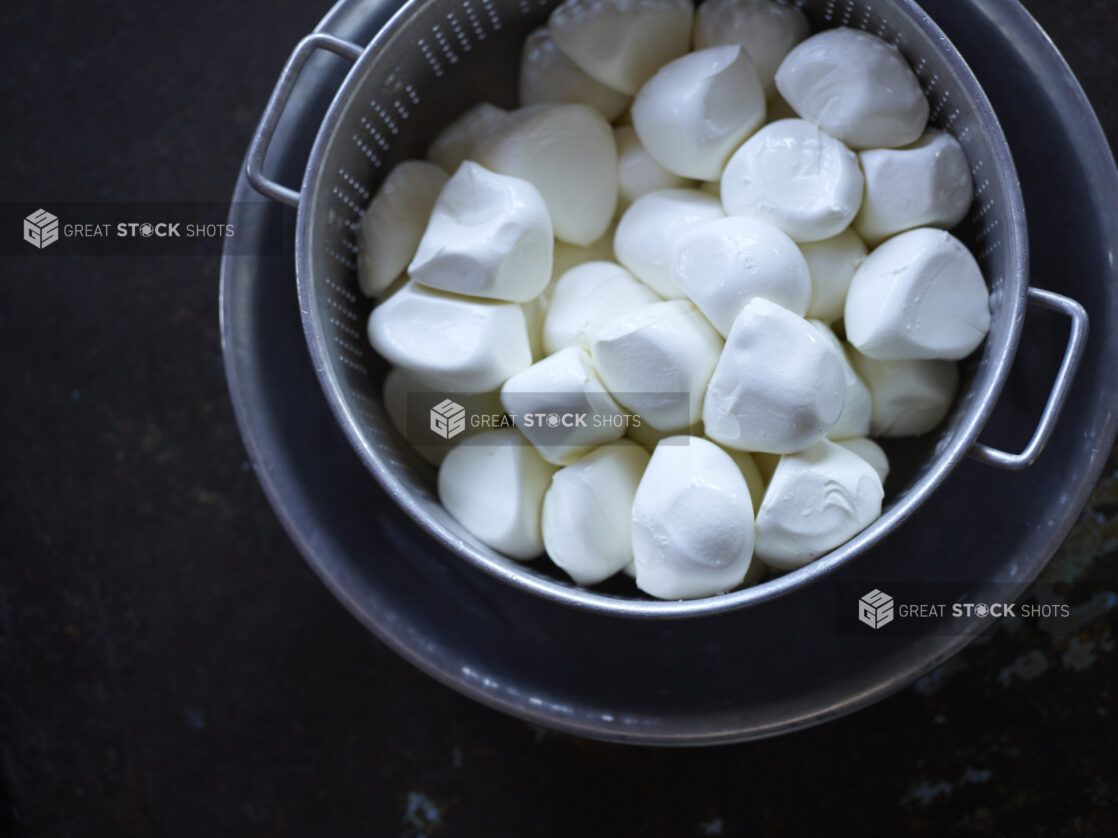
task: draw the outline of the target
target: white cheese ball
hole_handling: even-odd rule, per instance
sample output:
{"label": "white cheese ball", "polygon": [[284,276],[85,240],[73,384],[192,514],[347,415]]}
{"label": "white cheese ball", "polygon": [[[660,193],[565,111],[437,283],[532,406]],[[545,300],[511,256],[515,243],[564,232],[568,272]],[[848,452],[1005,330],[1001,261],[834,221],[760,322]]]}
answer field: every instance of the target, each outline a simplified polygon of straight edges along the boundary
{"label": "white cheese ball", "polygon": [[686,230],[701,223],[724,217],[723,207],[716,198],[698,190],[668,189],[649,193],[637,199],[621,216],[614,238],[614,250],[617,260],[660,296],[666,299],[679,299],[686,296],[672,278],[671,261],[672,247],[677,237]]}
{"label": "white cheese ball", "polygon": [[806,38],[810,31],[808,21],[802,12],[794,6],[769,0],[706,0],[697,7],[693,37],[693,45],[696,50],[733,44],[741,45],[751,58],[767,96],[771,97],[775,89],[774,77],[781,63],[794,46]]}
{"label": "white cheese ball", "polygon": [[936,428],[948,414],[957,393],[959,377],[956,362],[934,360],[892,361],[877,361],[852,351],[849,357],[854,368],[869,388],[872,396],[873,409],[870,432],[874,437],[901,437],[922,435]]}
{"label": "white cheese ball", "polygon": [[717,363],[723,346],[722,339],[689,301],[667,301],[653,304],[620,316],[609,322],[599,331],[592,344],[592,357],[602,380],[618,402],[655,428],[662,430],[683,430],[695,424],[700,418],[704,392]]}
{"label": "white cheese ball", "polygon": [[709,48],[688,54],[665,65],[640,88],[631,108],[633,124],[641,143],[664,168],[682,177],[706,180],[717,180],[730,156],[740,144],[763,124],[765,116],[765,96],[755,70],[746,52],[738,45]]}
{"label": "white cheese ball", "polygon": [[542,512],[542,536],[548,556],[578,584],[592,585],[612,576],[633,561],[631,526],[632,506],[638,486],[651,457],[644,448],[626,439],[616,443],[600,447],[574,463],[556,472],[544,497]]}
{"label": "white cheese ball", "polygon": [[595,261],[576,266],[562,276],[555,285],[543,328],[544,349],[550,354],[568,347],[580,347],[589,351],[593,339],[603,326],[616,317],[659,301],[656,295],[621,266],[611,262]]}
{"label": "white cheese ball", "polygon": [[482,393],[497,389],[510,377],[531,364],[532,354],[523,310],[520,305],[463,298],[424,288],[412,281],[374,308],[368,321],[367,334],[372,347],[392,365],[399,367],[435,387],[442,387],[449,393]]}
{"label": "white cheese ball", "polygon": [[519,96],[521,105],[579,103],[589,105],[599,111],[607,121],[613,121],[629,107],[632,97],[604,85],[586,74],[556,46],[546,27],[542,27],[529,34],[525,41],[521,59],[519,82]]}
{"label": "white cheese ball", "polygon": [[617,203],[617,155],[611,125],[595,110],[585,104],[529,106],[515,111],[493,132],[480,142],[474,152],[477,161],[497,172],[529,181],[538,189],[549,211],[556,238],[578,245],[588,245],[598,240],[610,226]]}
{"label": "white cheese ball", "polygon": [[508,116],[509,112],[488,102],[481,102],[468,109],[442,130],[427,149],[427,158],[442,168],[448,175],[456,172],[464,161],[473,157],[473,153],[479,142],[499,127]]}
{"label": "white cheese ball", "polygon": [[642,84],[661,66],[687,52],[690,42],[693,11],[691,0],[564,0],[551,14],[548,24],[549,33],[560,49],[586,73],[603,84],[627,94],[635,94]]}
{"label": "white cheese ball", "polygon": [[857,270],[847,294],[844,313],[847,340],[864,355],[879,360],[962,359],[975,350],[985,337],[990,327],[989,295],[980,268],[970,251],[950,233],[930,227],[899,234],[875,249]]}
{"label": "white cheese ball", "polygon": [[657,446],[638,486],[632,509],[632,538],[638,588],[660,599],[692,599],[724,592],[742,583],[751,563],[754,543],[753,503],[742,472],[729,455],[715,444],[697,437],[666,439]]}
{"label": "white cheese ball", "polygon": [[539,295],[548,284],[551,273],[554,237],[547,208],[538,190],[528,181],[499,174],[467,160],[446,183],[439,195],[408,271],[412,279],[422,286],[470,296],[525,303]]}
{"label": "white cheese ball", "polygon": [[707,435],[722,445],[740,450],[781,454],[801,451],[825,436],[838,421],[844,410],[846,383],[840,359],[819,331],[801,317],[763,298],[754,298],[743,308],[734,323],[706,393],[701,416]]}
{"label": "white cheese ball", "polygon": [[481,542],[518,561],[532,559],[544,552],[541,530],[541,511],[544,495],[556,469],[542,459],[533,447],[514,429],[496,429],[482,432],[453,448],[440,465],[437,484],[439,499],[450,515]]}
{"label": "white cheese ball", "polygon": [[739,216],[731,216],[692,227],[677,236],[672,253],[672,275],[675,282],[698,307],[722,336],[726,336],[739,312],[754,297],[763,297],[801,316],[807,311],[812,289],[811,279],[807,264],[795,243],[784,233],[767,223]]}
{"label": "white cheese ball", "polygon": [[884,486],[890,470],[889,460],[884,450],[875,442],[867,437],[837,440],[837,444],[858,455],[870,465],[878,475]]}
{"label": "white cheese ball", "polygon": [[449,176],[439,166],[425,161],[409,160],[394,167],[375,194],[359,221],[357,271],[359,287],[367,297],[380,297],[403,272],[415,254],[434,205]]}
{"label": "white cheese ball", "polygon": [[863,179],[856,155],[840,142],[804,120],[784,120],[766,125],[742,145],[727,164],[721,180],[721,198],[727,214],[748,216],[774,225],[798,242],[818,241],[835,236],[847,228],[857,213],[862,199]]}
{"label": "white cheese ball", "polygon": [[801,453],[782,457],[769,486],[757,517],[756,556],[769,566],[781,570],[793,570],[803,566],[847,542],[880,516],[884,494],[881,481],[873,467],[858,455],[828,440],[822,440]]}
{"label": "white cheese ball", "polygon": [[801,243],[800,248],[808,266],[812,281],[812,297],[807,312],[807,317],[819,320],[829,325],[842,318],[848,289],[855,273],[868,255],[867,246],[853,230],[847,229],[837,236],[817,242]]}
{"label": "white cheese ball", "polygon": [[614,128],[614,136],[618,151],[618,170],[619,196],[621,205],[626,206],[645,194],[658,190],[676,188],[687,188],[693,186],[694,182],[666,170],[652,157],[640,142],[635,130],[632,126],[620,126]]}
{"label": "white cheese ball", "polygon": [[[386,376],[382,391],[384,406],[391,423],[424,460],[434,465],[439,465],[453,447],[453,443],[413,444],[417,434],[424,434],[429,426],[429,407],[442,400],[445,388],[434,386],[398,368],[392,368]],[[453,399],[464,408],[467,416],[484,415],[499,415],[503,413],[499,392],[472,394],[456,393]],[[454,444],[477,433],[479,429],[467,422],[462,430],[454,438]],[[438,396],[434,399],[425,399],[424,396]],[[409,418],[409,400],[411,405]]]}
{"label": "white cheese ball", "polygon": [[865,193],[862,207],[854,223],[855,230],[869,243],[876,244],[899,232],[919,227],[953,228],[963,220],[972,202],[974,187],[965,152],[959,142],[951,134],[930,129],[917,142],[899,149],[872,149],[861,152],[859,157],[865,180]]}
{"label": "white cheese ball", "polygon": [[842,367],[845,383],[845,395],[843,411],[838,420],[827,433],[827,437],[834,440],[863,437],[869,433],[872,413],[872,399],[870,391],[852,367],[842,343],[827,325],[817,320],[808,321],[823,337],[826,343],[832,348]]}
{"label": "white cheese ball", "polygon": [[915,73],[895,47],[868,33],[848,28],[836,28],[813,35],[791,50],[778,69],[774,80],[778,91],[799,115],[854,149],[899,147],[915,141],[923,132],[928,121],[929,105]]}
{"label": "white cheese ball", "polygon": [[596,447],[620,439],[626,432],[626,416],[604,387],[587,352],[580,348],[571,347],[549,356],[511,377],[501,389],[501,403],[518,428],[548,462],[559,465],[572,463]]}

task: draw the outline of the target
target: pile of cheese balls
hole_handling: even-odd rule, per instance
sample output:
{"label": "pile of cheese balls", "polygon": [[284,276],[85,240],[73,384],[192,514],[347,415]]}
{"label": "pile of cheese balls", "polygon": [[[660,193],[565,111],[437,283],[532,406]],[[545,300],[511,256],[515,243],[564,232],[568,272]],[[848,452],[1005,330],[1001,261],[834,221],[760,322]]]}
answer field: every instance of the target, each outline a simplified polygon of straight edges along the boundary
{"label": "pile of cheese balls", "polygon": [[990,325],[988,292],[975,258],[948,230],[964,219],[974,194],[967,160],[955,137],[928,127],[929,105],[911,68],[896,48],[865,32],[840,27],[812,35],[799,9],[765,0],[602,0],[565,0],[523,45],[518,110],[479,103],[446,127],[422,159],[402,163],[389,174],[360,221],[359,282],[366,295],[381,298],[367,322],[371,346],[393,365],[384,387],[387,410],[401,431],[409,393],[453,393],[472,414],[613,414],[635,420],[543,432],[540,425],[464,430],[456,447],[418,446],[438,467],[438,494],[449,513],[482,542],[517,560],[546,555],[579,584],[590,585],[626,571],[649,596],[675,600],[717,594],[808,563],[846,542],[880,516],[888,460],[871,438],[925,434],[942,422],[956,394],[958,361],[979,347]]}

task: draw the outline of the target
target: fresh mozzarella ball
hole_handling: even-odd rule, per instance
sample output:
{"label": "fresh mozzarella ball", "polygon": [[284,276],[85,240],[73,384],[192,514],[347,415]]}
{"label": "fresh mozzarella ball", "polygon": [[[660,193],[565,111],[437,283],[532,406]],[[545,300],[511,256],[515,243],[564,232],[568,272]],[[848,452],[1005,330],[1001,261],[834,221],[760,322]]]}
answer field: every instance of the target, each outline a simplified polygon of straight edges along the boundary
{"label": "fresh mozzarella ball", "polygon": [[628,108],[632,97],[604,85],[587,75],[556,46],[546,27],[541,27],[530,34],[525,41],[521,62],[519,84],[519,97],[522,105],[580,103],[596,108],[608,122],[614,120]]}
{"label": "fresh mozzarella ball", "polygon": [[505,410],[528,440],[534,444],[543,458],[556,465],[566,465],[578,459],[595,447],[620,439],[626,431],[626,416],[603,385],[587,353],[583,349],[571,347],[550,356],[511,377],[501,389],[501,401]]}
{"label": "fresh mozzarella ball", "polygon": [[734,323],[706,394],[702,415],[706,435],[721,444],[737,450],[779,453],[799,452],[825,436],[838,421],[844,408],[846,384],[841,362],[823,336],[803,318],[763,298],[754,298],[743,308]]}
{"label": "fresh mozzarella ball", "polygon": [[579,347],[589,350],[593,338],[604,325],[616,317],[659,301],[657,296],[622,267],[612,262],[596,261],[586,263],[573,268],[561,277],[554,288],[544,327],[544,346],[549,355],[567,347]]}
{"label": "fresh mozzarella ball", "polygon": [[359,287],[367,297],[381,296],[403,272],[414,255],[438,196],[448,179],[447,174],[437,165],[425,161],[409,160],[396,166],[388,175],[364,212],[359,223],[357,272]]}
{"label": "fresh mozzarella ball", "polygon": [[499,128],[484,139],[475,150],[477,160],[494,171],[527,180],[538,189],[550,213],[556,238],[578,245],[588,245],[599,239],[610,225],[617,203],[617,155],[611,126],[596,110],[586,105],[533,105],[513,112]]}
{"label": "fresh mozzarella ball", "polygon": [[482,393],[499,388],[508,378],[531,364],[532,356],[523,309],[516,304],[467,299],[430,290],[411,282],[374,308],[369,318],[367,332],[371,345],[384,359],[435,387],[443,387],[450,393]]}
{"label": "fresh mozzarella ball", "polygon": [[556,468],[545,462],[515,429],[496,429],[482,432],[452,449],[443,461],[438,474],[438,496],[446,510],[469,532],[485,544],[516,560],[533,559],[545,551],[541,534],[541,509],[545,493]]}
{"label": "fresh mozzarella ball", "polygon": [[842,367],[845,383],[845,401],[843,411],[835,425],[828,431],[827,437],[833,440],[840,440],[865,436],[869,433],[872,411],[872,399],[869,389],[854,370],[841,343],[829,327],[820,321],[812,320],[811,324],[823,337],[826,343],[832,348]]}
{"label": "fresh mozzarella ball", "polygon": [[739,45],[710,48],[688,54],[665,65],[639,90],[632,107],[633,124],[643,146],[665,169],[683,177],[707,180],[718,178],[731,154],[765,121],[765,97],[752,62]]}
{"label": "fresh mozzarella ball", "polygon": [[931,129],[914,143],[899,149],[873,149],[861,152],[859,156],[865,179],[865,195],[861,209],[854,223],[855,228],[866,241],[874,245],[899,232],[919,227],[953,228],[965,218],[973,197],[973,183],[965,153],[953,135]]}
{"label": "fresh mozzarella ball", "polygon": [[847,229],[835,237],[817,242],[803,243],[799,247],[807,263],[812,279],[812,297],[807,313],[808,317],[830,324],[842,318],[847,292],[854,274],[864,261],[868,252],[866,245],[853,230]]}
{"label": "fresh mozzarella ball", "polygon": [[873,35],[849,28],[837,28],[816,34],[796,46],[779,67],[775,78],[776,88],[799,115],[854,149],[899,147],[915,141],[923,132],[928,120],[929,106],[916,75],[896,48]]}
{"label": "fresh mozzarella ball", "polygon": [[932,360],[898,361],[877,361],[852,351],[850,359],[856,371],[869,388],[872,395],[873,410],[870,432],[874,437],[898,437],[922,435],[932,430],[942,422],[953,404],[958,386],[958,370],[955,362]]}
{"label": "fresh mozzarella ball", "polygon": [[578,584],[592,585],[613,575],[633,561],[631,526],[632,507],[638,485],[651,457],[641,446],[627,440],[622,440],[614,444],[603,446],[556,473],[544,497],[542,515],[543,540],[549,557]]}
{"label": "fresh mozzarella ball", "polygon": [[635,94],[642,84],[661,66],[687,52],[690,41],[693,10],[691,0],[564,0],[551,14],[548,25],[549,33],[559,48],[586,73],[604,85],[627,94]]}
{"label": "fresh mozzarella ball", "polygon": [[856,438],[835,441],[837,444],[858,455],[872,467],[878,475],[883,485],[890,471],[890,467],[887,455],[879,445],[869,438]]}
{"label": "fresh mozzarella ball", "polygon": [[738,44],[744,48],[754,64],[767,96],[771,96],[775,88],[774,79],[777,69],[791,49],[809,35],[809,25],[803,13],[793,6],[767,0],[706,0],[697,8],[693,38],[694,48],[698,50],[714,46]]}
{"label": "fresh mozzarella ball", "polygon": [[749,453],[732,449],[723,449],[731,458],[740,469],[745,480],[750,493],[754,514],[758,513],[765,491],[765,480],[753,457]]}
{"label": "fresh mozzarella ball", "polygon": [[856,155],[840,142],[804,120],[784,120],[766,125],[741,146],[726,166],[721,183],[721,198],[727,214],[753,217],[778,227],[798,242],[813,242],[836,236],[848,226],[857,213],[862,199],[863,179]]}
{"label": "fresh mozzarella ball", "polygon": [[757,517],[756,554],[766,565],[781,570],[794,570],[842,545],[879,517],[884,493],[880,479],[872,466],[855,453],[824,439],[801,453],[783,457],[776,469]]}
{"label": "fresh mozzarella ball", "polygon": [[733,215],[692,227],[679,235],[672,250],[672,279],[698,307],[724,338],[728,334],[735,318],[748,301],[756,297],[763,297],[799,315],[806,313],[811,296],[811,279],[807,264],[795,243],[781,231],[767,223]]}
{"label": "fresh mozzarella ball", "polygon": [[414,281],[426,287],[472,296],[519,302],[531,300],[542,292],[550,278],[554,240],[547,208],[537,189],[528,181],[495,173],[471,161],[466,161],[447,182],[436,201],[430,219],[408,271]]}
{"label": "fresh mozzarella ball", "polygon": [[687,229],[701,223],[724,217],[722,206],[716,198],[697,190],[669,189],[649,193],[637,199],[621,216],[614,239],[614,250],[618,261],[660,296],[667,299],[685,297],[684,293],[672,278],[671,263],[671,250],[676,238]]}
{"label": "fresh mozzarella ball", "polygon": [[691,599],[724,592],[742,583],[752,559],[754,536],[752,497],[741,470],[724,450],[706,440],[695,437],[682,439],[668,438],[656,448],[639,484],[632,508],[632,537],[638,588],[661,599]]}
{"label": "fresh mozzarella ball", "polygon": [[503,123],[508,116],[508,112],[487,102],[482,102],[467,110],[443,130],[429,146],[427,152],[427,158],[441,167],[449,174],[456,172],[465,160],[472,159],[474,150],[480,141]]}
{"label": "fresh mozzarella ball", "polygon": [[[394,368],[386,376],[383,389],[384,406],[392,424],[409,443],[415,440],[417,435],[427,428],[429,421],[428,414],[429,406],[439,401],[446,388],[434,387],[400,369]],[[453,399],[465,409],[467,416],[484,415],[500,415],[504,412],[497,392],[466,395],[455,393]],[[435,465],[439,465],[451,449],[453,444],[438,443],[434,444],[416,444],[412,446],[423,459]],[[454,443],[473,435],[478,431],[468,422],[462,431],[455,435]],[[418,404],[422,409],[423,425],[415,415]],[[411,407],[412,421],[409,421],[409,398],[416,400]],[[439,399],[421,400],[423,396],[435,396]]]}
{"label": "fresh mozzarella ball", "polygon": [[716,366],[723,345],[720,337],[692,304],[686,301],[667,301],[653,304],[617,317],[599,331],[592,344],[592,357],[603,382],[619,402],[654,427],[663,430],[682,430],[695,424],[700,417],[704,391]]}
{"label": "fresh mozzarella ball", "polygon": [[958,239],[943,230],[923,228],[897,235],[874,250],[857,271],[848,290],[844,313],[847,338],[862,354],[878,360],[959,359],[966,357],[984,340],[990,325],[989,295],[979,267],[972,254]]}
{"label": "fresh mozzarella ball", "polygon": [[618,151],[618,168],[619,196],[622,204],[627,205],[643,195],[658,190],[673,188],[684,188],[692,186],[693,182],[666,170],[652,157],[640,142],[632,126],[614,127],[614,136]]}

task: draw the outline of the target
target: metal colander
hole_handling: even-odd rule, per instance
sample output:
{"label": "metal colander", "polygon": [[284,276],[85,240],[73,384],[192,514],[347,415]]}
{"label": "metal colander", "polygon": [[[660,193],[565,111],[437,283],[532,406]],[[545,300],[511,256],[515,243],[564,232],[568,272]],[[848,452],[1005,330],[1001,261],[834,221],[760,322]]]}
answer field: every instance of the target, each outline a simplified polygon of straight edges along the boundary
{"label": "metal colander", "polygon": [[[439,542],[464,559],[518,587],[561,603],[615,615],[653,617],[697,616],[738,608],[782,595],[823,576],[881,540],[904,521],[968,453],[991,464],[1018,469],[1031,463],[1044,445],[1062,406],[1086,333],[1086,315],[1074,301],[1028,287],[1026,227],[1020,186],[1006,141],[990,105],[967,65],[929,17],[912,0],[810,0],[800,3],[815,31],[836,26],[858,27],[896,45],[911,63],[931,102],[931,123],[957,136],[969,160],[977,194],[969,216],[955,232],[977,256],[991,291],[992,324],[986,343],[963,365],[958,402],[937,433],[887,446],[893,466],[882,517],[847,544],[806,567],[753,588],[690,602],[654,602],[626,582],[601,592],[577,587],[545,559],[523,565],[500,555],[471,536],[442,508],[435,491],[435,469],[417,456],[390,423],[380,398],[387,366],[368,345],[364,328],[372,305],[359,293],[356,277],[356,231],[364,208],[389,170],[404,160],[423,157],[430,140],[456,116],[481,100],[515,108],[520,53],[525,35],[545,22],[557,0],[412,0],[363,48],[327,35],[311,35],[297,46],[270,101],[249,154],[248,179],[265,195],[297,207],[296,266],[303,323],[313,361],[328,402],[359,456],[394,499]],[[1011,455],[976,443],[1006,379],[1020,338],[1027,297],[1072,317],[1072,339],[1045,412],[1027,449]],[[302,66],[320,48],[355,61],[324,119],[298,193],[269,180],[263,172],[267,146]],[[369,544],[369,562],[378,561],[379,545]]]}

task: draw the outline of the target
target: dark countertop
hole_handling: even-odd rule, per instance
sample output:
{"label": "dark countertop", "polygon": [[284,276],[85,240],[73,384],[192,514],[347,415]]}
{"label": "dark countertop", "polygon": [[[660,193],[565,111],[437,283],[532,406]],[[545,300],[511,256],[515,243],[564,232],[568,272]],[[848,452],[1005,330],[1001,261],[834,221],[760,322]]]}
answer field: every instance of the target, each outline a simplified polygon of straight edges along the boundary
{"label": "dark countertop", "polygon": [[[1086,608],[1084,619],[1058,628],[1038,620],[1004,622],[916,686],[853,716],[776,741],[685,752],[601,744],[544,731],[479,706],[425,677],[366,633],[315,579],[278,524],[246,460],[225,389],[217,321],[218,257],[212,246],[182,256],[3,256],[0,551],[0,834],[39,835],[682,835],[871,833],[1085,836],[1118,834],[1114,684],[1118,578],[1118,461],[1113,456],[1089,508],[1042,580],[1045,594]],[[56,1],[4,10],[4,201],[227,201],[256,120],[287,54],[328,7],[304,2],[66,4]],[[1118,6],[1105,0],[1029,1],[1027,5],[1069,58],[1111,138],[1117,138]]]}

